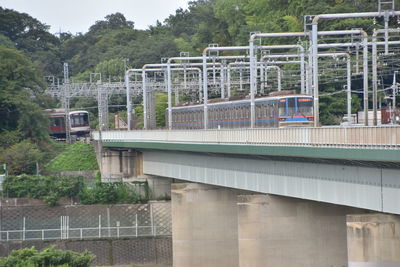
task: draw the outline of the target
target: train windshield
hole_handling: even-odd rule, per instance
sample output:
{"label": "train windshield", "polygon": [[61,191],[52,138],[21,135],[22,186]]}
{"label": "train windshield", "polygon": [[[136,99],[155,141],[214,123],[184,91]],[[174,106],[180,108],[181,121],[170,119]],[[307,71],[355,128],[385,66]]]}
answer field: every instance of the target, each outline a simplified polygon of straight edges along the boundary
{"label": "train windshield", "polygon": [[302,98],[298,97],[297,100],[298,112],[300,116],[313,116],[313,102],[312,98]]}
{"label": "train windshield", "polygon": [[284,117],[310,116],[313,116],[313,100],[312,98],[302,97],[290,97],[286,98],[283,98],[279,100],[279,116]]}
{"label": "train windshield", "polygon": [[71,117],[71,127],[76,127],[87,126],[89,125],[88,114],[86,113],[78,113],[76,114],[72,114]]}

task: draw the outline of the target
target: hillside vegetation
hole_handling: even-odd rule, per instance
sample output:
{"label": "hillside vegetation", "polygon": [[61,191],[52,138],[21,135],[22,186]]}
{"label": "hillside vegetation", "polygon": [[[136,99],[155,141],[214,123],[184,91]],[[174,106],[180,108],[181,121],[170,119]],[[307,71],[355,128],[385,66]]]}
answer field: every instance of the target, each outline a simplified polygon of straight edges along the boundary
{"label": "hillside vegetation", "polygon": [[64,152],[60,154],[51,161],[46,168],[47,171],[70,171],[93,170],[98,170],[98,164],[96,159],[96,155],[94,149],[92,145],[81,142],[77,142],[69,146],[68,146]]}

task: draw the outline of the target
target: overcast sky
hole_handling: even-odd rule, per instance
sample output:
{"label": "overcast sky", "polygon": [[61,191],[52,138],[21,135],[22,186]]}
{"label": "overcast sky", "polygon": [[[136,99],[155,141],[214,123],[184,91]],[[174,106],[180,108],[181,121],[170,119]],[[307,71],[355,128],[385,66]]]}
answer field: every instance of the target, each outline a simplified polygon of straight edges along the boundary
{"label": "overcast sky", "polygon": [[124,14],[127,20],[134,21],[136,29],[146,29],[151,25],[155,25],[156,20],[164,21],[170,14],[174,14],[176,9],[181,8],[186,9],[188,5],[188,0],[0,0],[0,6],[4,8],[13,9],[17,11],[26,13],[51,27],[50,32],[55,33],[60,31],[65,32],[70,32],[74,34],[78,32],[86,33],[89,27],[93,25],[97,20],[103,20],[106,15],[118,12]]}

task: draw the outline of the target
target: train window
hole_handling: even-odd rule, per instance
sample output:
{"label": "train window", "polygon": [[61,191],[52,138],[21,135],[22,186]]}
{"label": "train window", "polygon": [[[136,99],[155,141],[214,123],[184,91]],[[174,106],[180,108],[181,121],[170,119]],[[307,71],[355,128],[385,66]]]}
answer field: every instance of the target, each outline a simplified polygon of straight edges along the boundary
{"label": "train window", "polygon": [[261,118],[261,106],[260,105],[256,105],[256,118],[259,118],[257,119]]}
{"label": "train window", "polygon": [[56,118],[51,118],[52,127],[53,126],[62,127],[63,125],[63,120],[62,118],[54,117]]}

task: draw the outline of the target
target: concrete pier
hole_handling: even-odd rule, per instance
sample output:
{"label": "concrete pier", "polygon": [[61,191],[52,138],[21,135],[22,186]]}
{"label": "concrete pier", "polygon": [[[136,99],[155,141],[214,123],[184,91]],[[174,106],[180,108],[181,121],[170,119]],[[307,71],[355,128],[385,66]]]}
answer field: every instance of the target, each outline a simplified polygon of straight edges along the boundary
{"label": "concrete pier", "polygon": [[172,218],[173,246],[173,263],[174,267],[239,267],[238,250],[237,217],[237,190],[193,183],[181,183],[179,184],[172,184]]}
{"label": "concrete pier", "polygon": [[387,214],[364,214],[360,215],[347,215],[347,240],[349,262],[348,267],[396,267],[400,266],[400,216]]}
{"label": "concrete pier", "polygon": [[239,255],[240,267],[275,267],[279,266],[292,267],[330,267],[335,266],[339,267],[346,266],[348,261],[347,252],[346,219],[346,215],[363,211],[358,209],[305,200],[269,195],[243,195],[238,197]]}

